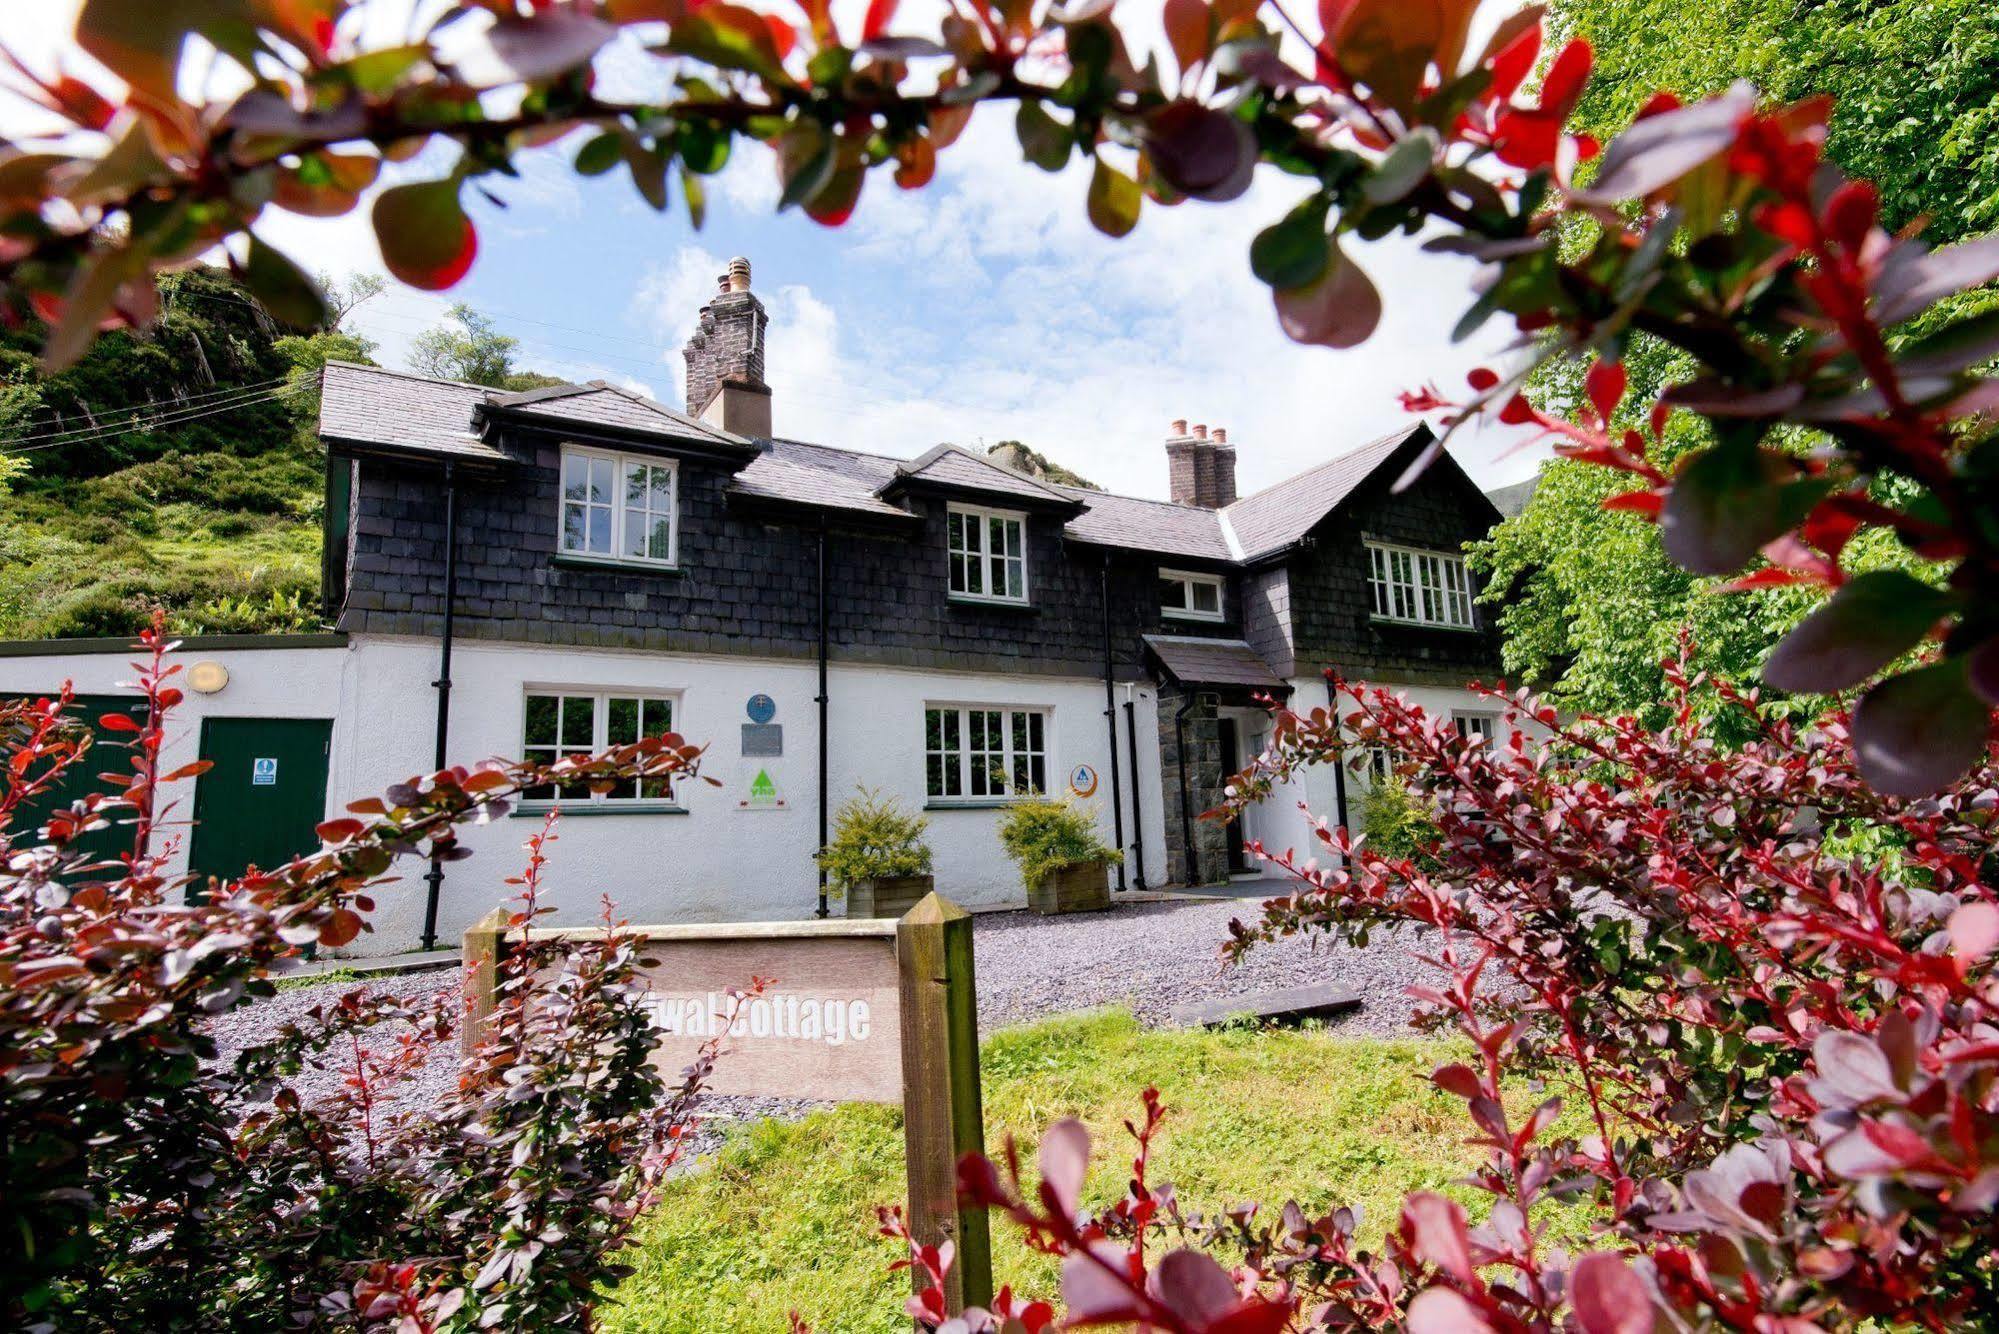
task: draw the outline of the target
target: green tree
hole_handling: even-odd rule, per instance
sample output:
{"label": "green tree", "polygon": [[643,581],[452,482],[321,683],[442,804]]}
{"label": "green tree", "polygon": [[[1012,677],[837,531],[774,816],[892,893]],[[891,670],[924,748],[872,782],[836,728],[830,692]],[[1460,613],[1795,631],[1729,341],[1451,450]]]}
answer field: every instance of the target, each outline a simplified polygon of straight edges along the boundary
{"label": "green tree", "polygon": [[410,367],[421,374],[517,392],[566,383],[563,379],[537,372],[517,369],[513,360],[520,340],[500,332],[492,318],[461,302],[450,306],[446,323],[418,335],[411,344]]}
{"label": "green tree", "polygon": [[[1742,78],[1781,101],[1828,93],[1836,99],[1827,150],[1849,173],[1874,179],[1882,193],[1885,225],[1898,228],[1923,220],[1926,235],[1941,243],[1989,231],[1999,220],[1999,11],[1985,0],[1722,0],[1694,7],[1674,0],[1555,0],[1555,26],[1594,43],[1598,70],[1570,119],[1570,128],[1608,139],[1661,87],[1692,96],[1715,92]],[[1664,681],[1659,665],[1684,629],[1694,634],[1698,665],[1740,679],[1751,679],[1771,647],[1820,603],[1818,594],[1796,589],[1725,593],[1725,581],[1692,577],[1666,557],[1653,524],[1600,507],[1603,499],[1630,488],[1630,479],[1586,465],[1548,464],[1529,506],[1474,550],[1474,562],[1488,573],[1510,675],[1539,683],[1571,706],[1604,713],[1635,712],[1660,726]],[[1695,375],[1692,359],[1640,334],[1625,357],[1636,403],[1648,403],[1660,387]],[[1571,414],[1582,399],[1580,363],[1551,361],[1532,378],[1529,396],[1548,411]],[[1713,442],[1706,422],[1681,413],[1665,446],[1669,460]],[[1999,302],[1999,296],[1987,290],[1951,298],[1913,333]],[[1913,565],[1890,543],[1867,542],[1862,566]],[[1567,248],[1581,254],[1594,238],[1576,224]],[[1808,448],[1820,438],[1796,429],[1785,434],[1791,448]]]}

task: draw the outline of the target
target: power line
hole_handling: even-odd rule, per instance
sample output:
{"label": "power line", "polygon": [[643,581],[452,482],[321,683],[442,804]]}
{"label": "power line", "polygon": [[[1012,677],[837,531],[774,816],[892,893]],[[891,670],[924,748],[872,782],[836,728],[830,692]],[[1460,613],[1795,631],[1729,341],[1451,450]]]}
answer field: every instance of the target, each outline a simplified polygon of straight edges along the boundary
{"label": "power line", "polygon": [[104,421],[94,422],[87,426],[50,430],[12,438],[6,444],[15,445],[57,437],[120,431],[134,428],[135,423],[145,420],[154,420],[211,404],[215,401],[245,396],[285,383],[290,377],[280,376],[261,382],[215,389],[180,400],[170,406],[151,404],[127,408],[123,417]]}
{"label": "power line", "polygon": [[[252,407],[266,401],[276,402],[314,386],[308,381],[286,387],[265,391],[247,400],[216,404],[206,409],[177,416],[170,421],[162,420],[158,426],[179,426],[191,421]],[[130,427],[106,429],[96,434],[77,439],[54,440],[1,451],[8,455],[15,455],[71,445],[85,444],[128,433]]]}

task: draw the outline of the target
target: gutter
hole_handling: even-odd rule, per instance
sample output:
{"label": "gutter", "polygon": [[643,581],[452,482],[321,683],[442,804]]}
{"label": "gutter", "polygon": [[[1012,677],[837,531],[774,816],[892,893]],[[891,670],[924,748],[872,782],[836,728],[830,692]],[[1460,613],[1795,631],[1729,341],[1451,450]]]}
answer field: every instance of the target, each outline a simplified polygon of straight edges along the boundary
{"label": "gutter", "polygon": [[[442,771],[447,763],[449,714],[457,584],[457,478],[454,463],[447,461],[444,466],[445,510],[445,569],[443,619],[440,641],[439,677],[432,683],[437,692],[433,772]],[[437,943],[437,921],[444,875],[441,852],[433,852],[425,879],[427,883],[425,916],[420,949],[427,951],[435,950]]]}
{"label": "gutter", "polygon": [[1130,768],[1133,786],[1131,799],[1134,836],[1132,845],[1134,854],[1136,876],[1134,888],[1142,890],[1146,889],[1142,822],[1140,806],[1141,789],[1138,746],[1135,722],[1134,686],[1127,682],[1124,706]]}
{"label": "gutter", "polygon": [[[1336,749],[1335,787],[1336,825],[1347,829],[1349,820],[1346,775],[1346,758],[1343,744]],[[1323,674],[1327,688],[1327,705],[1337,739],[1340,725],[1338,715],[1337,696],[1332,669],[1328,667]],[[1349,860],[1342,854],[1342,867],[1346,868]]]}
{"label": "gutter", "polygon": [[[1114,670],[1110,602],[1110,554],[1106,552],[1101,566],[1100,595],[1103,641],[1103,677],[1106,703],[1104,714],[1107,726],[1110,767],[1111,797],[1116,845],[1121,852],[1125,850],[1120,766],[1117,743],[1117,711],[1113,675]],[[1124,892],[1128,887],[1124,862],[1120,861],[1117,866],[1117,891]],[[1138,781],[1134,770],[1134,785]]]}
{"label": "gutter", "polygon": [[[823,515],[816,534],[817,600],[817,672],[818,692],[815,698],[818,711],[817,799],[818,849],[825,849],[829,835],[828,816],[829,761],[828,733],[830,697],[829,680],[828,530]],[[816,917],[828,918],[828,870],[819,863]]]}

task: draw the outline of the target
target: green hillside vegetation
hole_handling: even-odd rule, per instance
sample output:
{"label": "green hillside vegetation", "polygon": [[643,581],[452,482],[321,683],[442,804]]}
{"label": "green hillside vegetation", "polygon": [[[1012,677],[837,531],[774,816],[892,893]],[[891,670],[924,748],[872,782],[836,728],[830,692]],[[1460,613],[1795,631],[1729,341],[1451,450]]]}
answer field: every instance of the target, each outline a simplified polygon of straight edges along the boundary
{"label": "green hillside vegetation", "polygon": [[[285,332],[220,269],[194,268],[160,278],[161,316],[143,335],[117,332],[100,337],[77,365],[50,377],[36,367],[40,327],[0,332],[0,568],[0,639],[134,634],[162,607],[177,634],[300,632],[324,627],[319,572],[325,465],[314,432],[317,372],[330,359],[371,362],[372,343],[335,327],[306,335]],[[515,343],[468,308],[454,307],[451,322],[420,337],[415,350],[426,372],[518,390],[559,381],[512,365]],[[329,284],[335,321],[382,288],[382,280],[365,276]]]}
{"label": "green hillside vegetation", "polygon": [[78,364],[54,376],[41,375],[34,362],[42,331],[34,327],[0,334],[0,442],[18,468],[0,502],[0,638],[133,634],[162,606],[179,634],[307,630],[319,626],[319,529],[323,468],[311,427],[313,374],[328,356],[366,357],[366,342],[335,332],[288,336],[222,272],[198,268],[161,277],[160,319],[143,337],[123,332],[102,336]]}

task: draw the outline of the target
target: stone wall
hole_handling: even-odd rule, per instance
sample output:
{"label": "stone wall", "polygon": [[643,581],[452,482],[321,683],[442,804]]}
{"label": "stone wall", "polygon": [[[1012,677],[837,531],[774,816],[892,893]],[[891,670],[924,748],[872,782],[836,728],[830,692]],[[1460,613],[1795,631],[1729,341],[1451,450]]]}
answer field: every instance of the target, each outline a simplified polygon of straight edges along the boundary
{"label": "stone wall", "polygon": [[[1159,689],[1156,713],[1161,762],[1161,788],[1168,883],[1196,886],[1227,881],[1227,833],[1221,824],[1199,818],[1222,801],[1224,777],[1215,697],[1199,694],[1183,719],[1176,724],[1176,716],[1187,701],[1187,693],[1169,683]],[[1186,802],[1182,798],[1182,770],[1186,775]],[[1193,843],[1191,863],[1187,841],[1190,831]]]}

